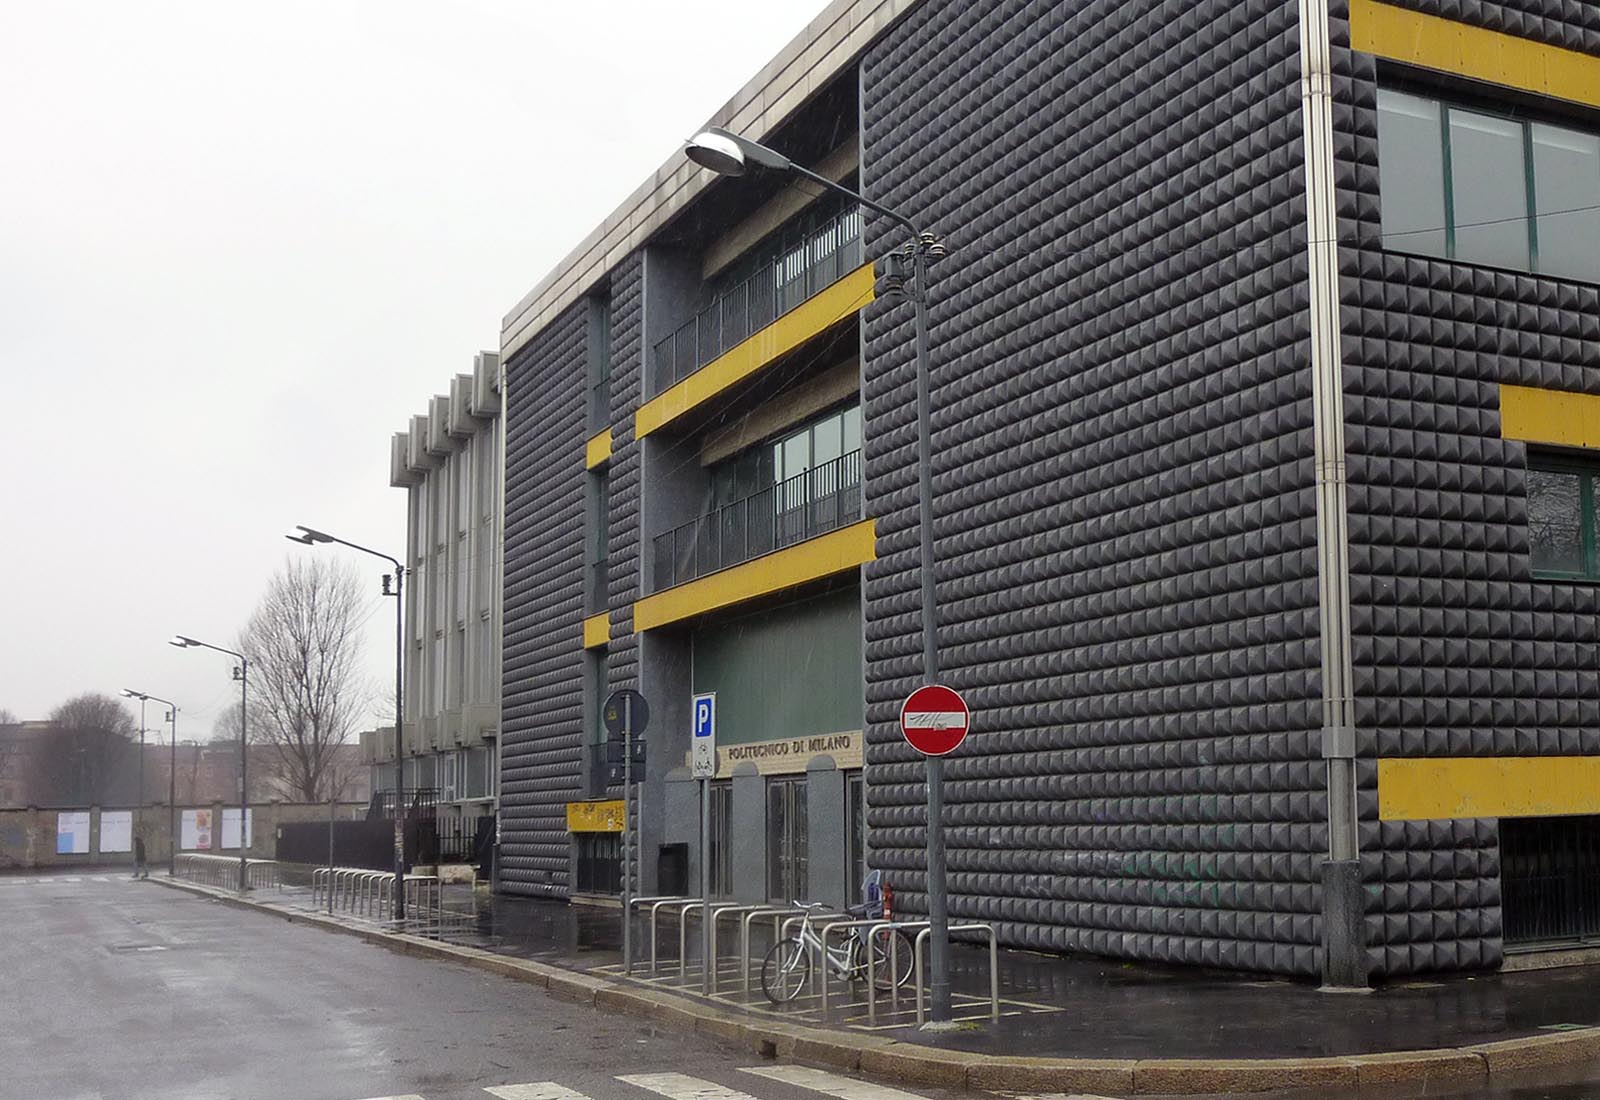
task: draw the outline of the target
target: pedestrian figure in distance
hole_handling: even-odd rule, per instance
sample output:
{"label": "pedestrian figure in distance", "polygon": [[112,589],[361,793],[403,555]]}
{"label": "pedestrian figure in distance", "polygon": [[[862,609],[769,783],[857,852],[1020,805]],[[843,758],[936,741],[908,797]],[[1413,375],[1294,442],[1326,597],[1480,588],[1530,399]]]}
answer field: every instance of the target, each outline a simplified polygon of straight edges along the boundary
{"label": "pedestrian figure in distance", "polygon": [[145,844],[142,835],[135,835],[134,842],[135,870],[133,875],[134,879],[148,879],[148,873]]}

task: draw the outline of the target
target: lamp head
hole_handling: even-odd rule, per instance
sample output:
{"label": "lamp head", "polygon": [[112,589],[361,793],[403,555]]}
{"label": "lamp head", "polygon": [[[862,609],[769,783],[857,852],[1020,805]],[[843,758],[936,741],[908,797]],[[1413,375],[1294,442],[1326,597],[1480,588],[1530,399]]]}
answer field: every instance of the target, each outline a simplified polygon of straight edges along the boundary
{"label": "lamp head", "polygon": [[303,533],[299,536],[285,536],[287,537],[311,545],[319,543],[329,543],[335,541],[333,537],[317,530],[301,525],[297,525],[297,529]]}
{"label": "lamp head", "polygon": [[711,130],[699,133],[686,144],[685,153],[691,161],[717,174],[734,177],[746,174],[747,166],[744,152],[731,136]]}
{"label": "lamp head", "polygon": [[129,689],[122,689],[121,696],[125,698],[135,698],[143,700],[149,698],[142,693]]}
{"label": "lamp head", "polygon": [[292,542],[308,545],[315,545],[317,541],[305,535],[297,535],[287,534],[283,537]]}
{"label": "lamp head", "polygon": [[168,644],[181,648],[187,648],[201,645],[197,640],[180,635],[174,635]]}

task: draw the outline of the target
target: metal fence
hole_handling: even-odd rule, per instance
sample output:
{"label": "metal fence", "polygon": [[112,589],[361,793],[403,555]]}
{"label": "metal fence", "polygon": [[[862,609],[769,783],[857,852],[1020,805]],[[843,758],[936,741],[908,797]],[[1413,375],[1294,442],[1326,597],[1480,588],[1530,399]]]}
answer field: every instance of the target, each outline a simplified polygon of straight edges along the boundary
{"label": "metal fence", "polygon": [[1600,938],[1600,816],[1511,819],[1501,819],[1500,851],[1504,937],[1507,946],[1589,941]]}
{"label": "metal fence", "polygon": [[[436,787],[407,787],[402,791],[404,804],[408,811],[408,816],[427,816],[434,814],[442,792]],[[372,819],[393,817],[398,803],[395,790],[382,789],[373,792],[369,803],[367,817]]]}
{"label": "metal fence", "polygon": [[849,208],[798,239],[783,241],[756,273],[721,296],[652,348],[652,394],[661,392],[862,265],[861,218],[860,208]]}
{"label": "metal fence", "polygon": [[654,567],[654,591],[664,589],[816,536],[858,520],[861,514],[861,452],[856,450],[710,512],[653,539]]}

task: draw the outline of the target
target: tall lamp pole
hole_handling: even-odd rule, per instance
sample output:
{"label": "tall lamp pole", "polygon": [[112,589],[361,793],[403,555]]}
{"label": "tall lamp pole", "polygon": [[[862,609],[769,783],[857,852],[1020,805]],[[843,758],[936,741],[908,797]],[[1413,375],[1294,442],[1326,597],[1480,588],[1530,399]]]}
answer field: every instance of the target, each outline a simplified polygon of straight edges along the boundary
{"label": "tall lamp pole", "polygon": [[248,887],[248,861],[249,817],[247,777],[247,736],[248,714],[247,704],[248,660],[243,653],[176,634],[168,644],[181,648],[202,647],[237,658],[239,663],[234,670],[234,678],[241,683],[241,716],[239,738],[240,766],[240,814],[239,835],[240,851],[238,889],[242,894]]}
{"label": "tall lamp pole", "polygon": [[[167,720],[170,724],[171,735],[169,742],[169,875],[175,876],[175,860],[179,845],[177,826],[175,790],[176,762],[176,718],[179,709],[175,703],[147,693],[124,689],[122,693],[125,697],[135,697],[141,699],[141,727],[143,727],[143,702],[155,701],[168,707]],[[143,740],[141,735],[141,817],[143,808],[142,775]]]}
{"label": "tall lamp pole", "polygon": [[121,693],[124,698],[138,698],[141,704],[140,717],[138,773],[138,799],[135,820],[136,835],[143,837],[143,811],[145,803],[145,774],[146,704],[149,696],[124,688]]}
{"label": "tall lamp pole", "polygon": [[393,567],[391,590],[390,574],[383,577],[383,594],[395,598],[395,683],[394,688],[395,807],[393,916],[396,923],[405,919],[404,877],[405,873],[404,839],[409,810],[404,797],[403,753],[403,693],[404,605],[401,595],[405,569],[402,563],[392,556],[303,525],[296,525],[299,535],[284,535],[290,541],[312,546],[329,543],[343,546],[389,562]]}
{"label": "tall lamp pole", "polygon": [[[929,347],[926,268],[929,261],[944,257],[947,249],[937,235],[920,229],[906,216],[804,167],[768,147],[716,127],[695,136],[685,147],[690,160],[720,175],[743,176],[750,165],[803,178],[845,196],[896,223],[911,235],[903,250],[888,256],[878,265],[880,301],[908,297],[914,305],[915,372],[924,684],[936,684],[939,676],[931,490]],[[925,756],[928,805],[927,866],[931,1019],[935,1024],[948,1024],[951,1018],[947,891],[943,826],[942,757]]]}

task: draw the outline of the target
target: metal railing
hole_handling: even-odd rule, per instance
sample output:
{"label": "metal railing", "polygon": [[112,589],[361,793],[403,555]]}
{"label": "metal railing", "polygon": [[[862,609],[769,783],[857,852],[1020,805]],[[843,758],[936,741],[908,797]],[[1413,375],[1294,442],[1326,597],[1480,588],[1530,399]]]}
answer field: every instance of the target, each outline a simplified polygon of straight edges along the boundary
{"label": "metal railing", "polygon": [[861,515],[861,452],[856,450],[694,519],[653,539],[655,592],[829,532],[858,520]]}
{"label": "metal railing", "polygon": [[718,297],[713,303],[654,346],[652,356],[652,395],[674,384],[862,265],[861,212],[852,206],[799,239],[783,242],[753,276]]}

